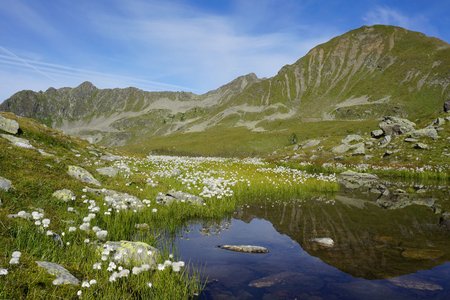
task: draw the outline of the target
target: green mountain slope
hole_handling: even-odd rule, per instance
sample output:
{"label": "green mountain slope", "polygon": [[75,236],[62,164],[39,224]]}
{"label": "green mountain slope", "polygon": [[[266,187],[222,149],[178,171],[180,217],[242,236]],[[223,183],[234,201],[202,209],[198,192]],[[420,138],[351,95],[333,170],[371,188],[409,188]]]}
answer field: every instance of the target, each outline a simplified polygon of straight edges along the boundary
{"label": "green mountain slope", "polygon": [[[355,127],[355,121],[370,124],[383,115],[396,115],[415,120],[434,117],[442,108],[442,103],[450,97],[450,45],[446,42],[398,27],[378,25],[369,27],[365,26],[344,34],[314,48],[306,55],[293,64],[284,66],[275,77],[260,80],[253,74],[242,76],[216,90],[200,95],[183,92],[146,92],[135,88],[117,89],[98,89],[90,83],[86,82],[75,88],[49,89],[44,92],[21,91],[0,104],[0,110],[13,112],[19,115],[36,118],[67,133],[86,138],[93,142],[114,146],[130,146],[134,149],[143,147],[157,138],[158,144],[151,149],[166,149],[170,143],[175,148],[182,147],[185,140],[202,136],[203,143],[208,141],[208,137],[216,135],[226,129],[227,135],[235,140],[241,138],[244,144],[246,140],[257,139],[259,135],[274,134],[278,136],[277,131],[287,135],[314,122],[348,122],[348,128]],[[278,146],[274,146],[260,145],[268,151]],[[321,128],[320,124],[313,127]]]}

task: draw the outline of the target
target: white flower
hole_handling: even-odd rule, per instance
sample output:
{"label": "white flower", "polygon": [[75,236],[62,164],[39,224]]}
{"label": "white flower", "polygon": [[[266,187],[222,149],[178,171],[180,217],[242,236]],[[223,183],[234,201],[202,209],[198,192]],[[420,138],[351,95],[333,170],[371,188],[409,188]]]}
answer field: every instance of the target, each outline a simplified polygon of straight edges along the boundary
{"label": "white flower", "polygon": [[84,243],[88,244],[90,242],[90,238],[89,240],[88,238],[84,240]]}
{"label": "white flower", "polygon": [[110,262],[108,266],[107,270],[111,272],[112,271],[116,269],[117,267],[115,263],[114,262]]}
{"label": "white flower", "polygon": [[83,287],[81,288],[89,288],[90,286],[89,282],[87,281],[83,281],[81,286]]}
{"label": "white flower", "polygon": [[46,219],[48,218],[44,219],[43,218],[42,223],[44,228],[47,228],[48,227],[50,223],[50,219]]}
{"label": "white flower", "polygon": [[152,283],[150,282],[146,284],[149,286],[147,287],[152,288]]}
{"label": "white flower", "polygon": [[94,279],[93,279],[89,281],[89,283],[91,286],[97,284],[97,281]]}
{"label": "white flower", "polygon": [[97,232],[96,231],[96,235],[99,240],[105,240],[107,236],[108,232],[105,230],[101,230]]}
{"label": "white flower", "polygon": [[156,213],[157,211],[156,207],[155,209],[154,207],[152,210],[153,213]]}
{"label": "white flower", "polygon": [[75,232],[76,231],[76,227],[70,226],[72,227],[69,227],[68,231],[71,232]]}
{"label": "white flower", "polygon": [[82,291],[80,290],[78,290],[77,295],[79,297],[81,297],[82,293]]}
{"label": "white flower", "polygon": [[53,236],[54,234],[51,230],[47,230],[46,233],[47,236]]}
{"label": "white flower", "polygon": [[19,251],[14,251],[11,256],[13,257],[11,258],[15,258],[19,259],[21,257],[22,253]]}
{"label": "white flower", "polygon": [[4,276],[8,274],[8,270],[3,268],[0,268],[0,276]]}
{"label": "white flower", "polygon": [[14,258],[13,256],[9,262],[10,266],[11,265],[19,264],[19,258]]}
{"label": "white flower", "polygon": [[79,229],[84,231],[88,231],[90,228],[90,224],[88,223],[83,223],[83,224],[79,226]]}
{"label": "white flower", "polygon": [[96,270],[101,270],[101,263],[94,263],[93,265],[93,269]]}
{"label": "white flower", "polygon": [[164,264],[158,264],[158,267],[157,267],[159,271],[163,271],[165,268]]}

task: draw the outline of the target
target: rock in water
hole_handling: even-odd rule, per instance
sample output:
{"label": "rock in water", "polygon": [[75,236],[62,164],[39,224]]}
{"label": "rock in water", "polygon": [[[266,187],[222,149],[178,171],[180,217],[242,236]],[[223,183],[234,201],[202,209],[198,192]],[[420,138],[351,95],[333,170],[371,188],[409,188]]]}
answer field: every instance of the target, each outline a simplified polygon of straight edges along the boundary
{"label": "rock in water", "polygon": [[56,276],[56,278],[53,282],[54,285],[67,284],[79,285],[79,280],[74,276],[66,269],[62,266],[58,264],[50,262],[42,261],[37,261],[38,266],[42,267],[42,268],[46,269],[49,274]]}
{"label": "rock in water", "polygon": [[9,190],[12,186],[12,185],[11,181],[5,178],[0,176],[0,190],[9,191]]}
{"label": "rock in water", "polygon": [[93,177],[92,174],[83,168],[76,166],[69,166],[68,169],[68,174],[73,177],[85,183],[92,184],[97,186],[101,186],[100,182]]}
{"label": "rock in water", "polygon": [[416,124],[406,119],[404,119],[392,116],[387,116],[383,118],[382,122],[379,123],[379,127],[382,129],[385,135],[399,135],[407,133],[413,131],[415,128]]}
{"label": "rock in water", "polygon": [[74,201],[76,197],[74,193],[70,190],[66,189],[60,189],[62,190],[58,190],[53,193],[52,196],[64,202]]}
{"label": "rock in water", "polygon": [[6,139],[12,143],[15,146],[28,149],[34,149],[34,145],[33,147],[28,140],[21,138],[16,137],[11,135],[5,134],[0,134],[0,136]]}
{"label": "rock in water", "polygon": [[333,247],[334,245],[334,240],[328,237],[324,237],[326,238],[317,238],[311,239],[311,241],[316,243],[322,246],[327,247]]}
{"label": "rock in water", "polygon": [[113,167],[105,167],[103,168],[99,168],[95,170],[100,174],[103,175],[110,177],[114,177],[118,174],[119,170]]}
{"label": "rock in water", "polygon": [[220,245],[219,248],[223,249],[237,252],[250,253],[267,253],[270,251],[266,248],[261,246],[245,245]]}
{"label": "rock in water", "polygon": [[298,279],[303,276],[301,275],[303,274],[293,272],[285,271],[287,272],[282,272],[277,274],[271,275],[251,281],[249,284],[250,287],[259,288],[265,288],[284,283],[287,281],[291,282]]}
{"label": "rock in water", "polygon": [[114,241],[110,241],[103,244],[103,249],[108,250],[111,256],[115,262],[127,265],[139,266],[143,264],[148,264],[151,268],[155,268],[157,264],[157,260],[159,253],[157,249],[143,242],[120,241],[118,242]]}
{"label": "rock in water", "polygon": [[19,125],[17,121],[0,116],[0,130],[2,130],[8,133],[15,134],[17,134],[19,131]]}

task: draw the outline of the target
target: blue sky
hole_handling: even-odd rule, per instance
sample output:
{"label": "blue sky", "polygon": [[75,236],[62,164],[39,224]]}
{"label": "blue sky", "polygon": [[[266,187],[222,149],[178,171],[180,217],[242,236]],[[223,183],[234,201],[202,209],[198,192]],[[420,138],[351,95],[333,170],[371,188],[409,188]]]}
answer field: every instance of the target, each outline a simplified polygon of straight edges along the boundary
{"label": "blue sky", "polygon": [[277,0],[192,0],[178,1],[110,0],[106,1],[78,0],[42,0],[38,1],[12,0],[0,0],[0,102],[21,89],[44,90],[50,87],[76,86],[87,79],[102,88],[135,86],[147,90],[182,90],[200,93],[216,88],[241,75],[253,72],[260,77],[274,76],[283,65],[293,63],[314,46],[342,33],[366,24],[391,24],[418,31],[450,41],[450,1],[417,0],[397,1]]}

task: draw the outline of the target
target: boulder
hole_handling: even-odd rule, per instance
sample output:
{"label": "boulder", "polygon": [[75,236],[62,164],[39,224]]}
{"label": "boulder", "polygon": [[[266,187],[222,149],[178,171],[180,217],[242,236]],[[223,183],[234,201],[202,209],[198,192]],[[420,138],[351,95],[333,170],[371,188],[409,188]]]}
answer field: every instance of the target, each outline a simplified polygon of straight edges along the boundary
{"label": "boulder", "polygon": [[349,134],[351,135],[347,135],[344,139],[341,140],[342,144],[349,144],[355,141],[359,141],[363,139],[362,138],[360,135],[354,134]]}
{"label": "boulder", "polygon": [[92,174],[83,168],[76,166],[72,165],[68,167],[68,174],[73,177],[81,181],[82,182],[98,186],[101,186],[100,182],[93,177]]}
{"label": "boulder", "polygon": [[410,137],[415,138],[425,137],[429,137],[433,139],[437,139],[439,137],[438,134],[437,130],[433,127],[429,127],[425,128],[412,131],[409,135]]}
{"label": "boulder", "polygon": [[103,167],[105,168],[100,168],[96,169],[97,172],[102,175],[110,177],[114,177],[118,174],[119,170],[113,167]]}
{"label": "boulder", "polygon": [[0,190],[3,190],[7,192],[8,191],[12,188],[12,184],[11,181],[5,178],[0,176]]}
{"label": "boulder", "polygon": [[309,148],[316,146],[320,144],[320,140],[313,139],[311,140],[305,141],[306,142],[302,143],[302,146],[300,146],[304,149]]}
{"label": "boulder", "polygon": [[354,149],[352,153],[353,156],[365,155],[365,148],[364,143],[359,143],[355,145],[354,144]]}
{"label": "boulder", "polygon": [[418,142],[418,139],[412,138],[405,138],[404,141],[410,143],[414,143]]}
{"label": "boulder", "polygon": [[159,193],[156,198],[157,203],[165,205],[169,205],[174,202],[190,203],[193,204],[202,205],[205,201],[200,197],[187,193],[184,192],[172,190],[165,194]]}
{"label": "boulder", "polygon": [[8,140],[9,141],[15,146],[28,149],[34,149],[34,145],[33,147],[28,140],[7,134],[0,134],[1,137]]}
{"label": "boulder", "polygon": [[347,189],[352,189],[371,188],[379,183],[379,179],[377,175],[366,173],[360,173],[349,170],[338,175],[337,180],[340,185]]}
{"label": "boulder", "polygon": [[42,261],[38,261],[36,262],[38,266],[44,268],[50,274],[56,276],[56,278],[53,282],[54,285],[69,284],[75,285],[79,285],[79,280],[74,276],[66,269],[62,266],[58,264],[50,262]]}
{"label": "boulder", "polygon": [[392,139],[391,135],[387,135],[385,136],[379,141],[378,145],[382,148],[386,147],[391,141]]}
{"label": "boulder", "polygon": [[109,254],[115,262],[129,266],[140,266],[144,264],[150,265],[150,268],[156,268],[157,264],[157,260],[159,255],[159,251],[155,248],[143,242],[119,241],[108,241],[102,246],[103,250],[109,251]]}
{"label": "boulder", "polygon": [[140,199],[132,195],[126,193],[118,192],[113,190],[101,189],[95,189],[87,187],[85,189],[87,192],[94,193],[98,195],[105,195],[104,200],[108,206],[112,207],[116,210],[122,210],[133,209],[135,210],[144,208],[144,205]]}
{"label": "boulder", "polygon": [[350,150],[351,147],[349,145],[345,144],[341,144],[341,145],[336,146],[332,148],[332,152],[338,154],[342,154]]}
{"label": "boulder", "polygon": [[4,131],[11,134],[17,134],[19,131],[19,125],[17,121],[10,119],[4,117],[0,115],[0,130]]}
{"label": "boulder", "polygon": [[450,99],[446,101],[445,100],[443,107],[444,112],[450,112]]}
{"label": "boulder", "polygon": [[437,127],[439,127],[445,125],[446,121],[445,118],[437,117],[439,118],[436,118],[432,124],[432,126]]}
{"label": "boulder", "polygon": [[270,251],[266,248],[261,246],[245,245],[220,245],[219,248],[223,249],[237,252],[250,253],[267,253]]}
{"label": "boulder", "polygon": [[383,117],[383,119],[379,124],[380,129],[383,130],[384,134],[387,135],[399,135],[404,134],[410,132],[414,130],[416,125],[415,123],[408,120],[392,116],[385,116],[387,117]]}
{"label": "boulder", "polygon": [[422,143],[416,143],[414,146],[415,149],[425,150],[429,148],[430,147],[426,144]]}
{"label": "boulder", "polygon": [[375,138],[381,138],[384,134],[383,130],[379,129],[378,130],[374,130],[371,132],[371,136]]}
{"label": "boulder", "polygon": [[66,189],[60,189],[62,190],[58,190],[53,193],[52,196],[59,200],[60,200],[64,202],[74,201],[76,197],[74,193],[70,190]]}

